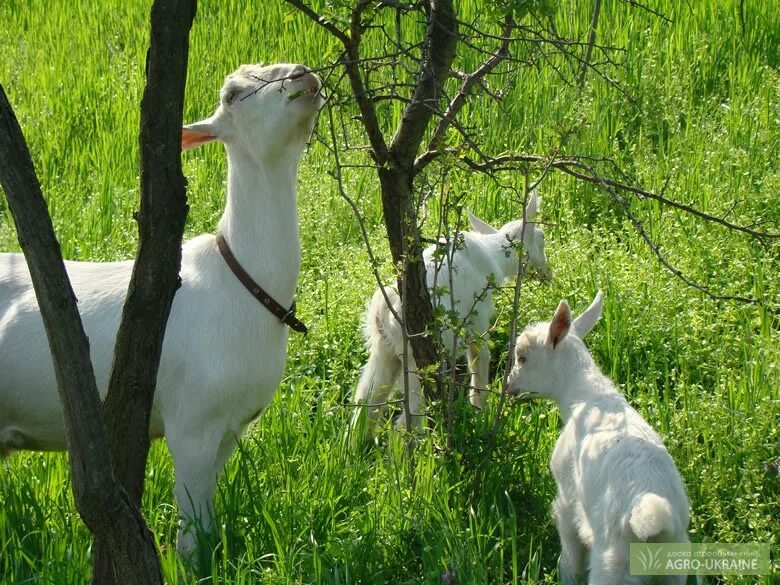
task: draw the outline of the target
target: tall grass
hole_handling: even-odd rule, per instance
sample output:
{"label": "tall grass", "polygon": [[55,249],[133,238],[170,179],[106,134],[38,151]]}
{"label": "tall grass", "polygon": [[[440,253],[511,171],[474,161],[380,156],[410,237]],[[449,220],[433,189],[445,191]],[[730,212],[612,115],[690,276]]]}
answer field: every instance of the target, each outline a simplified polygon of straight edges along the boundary
{"label": "tall grass", "polygon": [[[496,401],[482,414],[458,404],[454,445],[448,451],[438,430],[420,438],[413,459],[398,435],[383,433],[378,448],[355,452],[346,435],[350,395],[365,355],[359,331],[361,310],[375,286],[357,224],[327,174],[334,164],[316,141],[304,160],[299,195],[304,257],[298,303],[311,334],[291,339],[287,375],[271,408],[251,429],[219,483],[213,553],[203,573],[223,583],[438,583],[452,575],[458,583],[555,583],[558,540],[547,511],[555,489],[546,465],[558,430],[558,416],[550,405],[511,405],[492,450],[487,445]],[[603,319],[588,341],[597,360],[662,435],[686,480],[693,507],[693,540],[777,543],[780,508],[779,356],[777,310],[715,302],[686,287],[663,270],[609,198],[593,186],[552,174],[543,185],[547,242],[555,279],[549,286],[523,285],[521,322],[548,318],[561,297],[583,309],[599,287],[608,296]],[[500,106],[483,100],[467,111],[468,119],[491,150],[514,149],[543,154],[561,146],[561,135],[572,130],[564,151],[614,157],[632,180],[671,197],[738,220],[779,220],[780,15],[768,2],[656,2],[652,6],[672,19],[670,23],[625,3],[604,3],[599,36],[601,43],[626,48],[610,74],[628,90],[624,96],[592,76],[582,95],[546,67],[524,69]],[[131,213],[137,206],[137,128],[150,1],[6,0],[0,6],[0,76],[26,134],[66,257],[99,260],[132,257],[136,235]],[[53,454],[18,454],[0,463],[0,583],[84,583],[89,573],[89,537],[73,506],[65,456]],[[185,118],[191,121],[211,115],[223,77],[241,62],[305,62],[317,67],[334,61],[338,44],[283,4],[201,1],[192,37]],[[630,203],[670,259],[691,277],[721,291],[778,299],[778,252],[645,200]],[[169,583],[193,582],[180,573],[174,549],[176,512],[172,504],[173,467],[163,442],[150,455],[144,511],[159,541]],[[225,161],[221,147],[211,146],[184,155],[191,205],[188,234],[212,231],[223,204]],[[516,214],[520,205],[499,185],[481,177],[453,175],[452,189],[466,194],[470,208],[497,224]],[[377,186],[372,173],[355,171],[346,178],[360,205],[379,256],[387,260]],[[561,32],[583,36],[590,19],[588,3],[561,0],[555,22]],[[0,202],[0,249],[18,249],[4,204]],[[497,365],[508,341],[504,322],[491,339]],[[464,0],[458,6],[467,16],[485,8],[482,2]],[[724,583],[771,583],[773,578],[732,577]],[[399,112],[387,111],[387,125]],[[517,188],[523,177],[507,179]]]}

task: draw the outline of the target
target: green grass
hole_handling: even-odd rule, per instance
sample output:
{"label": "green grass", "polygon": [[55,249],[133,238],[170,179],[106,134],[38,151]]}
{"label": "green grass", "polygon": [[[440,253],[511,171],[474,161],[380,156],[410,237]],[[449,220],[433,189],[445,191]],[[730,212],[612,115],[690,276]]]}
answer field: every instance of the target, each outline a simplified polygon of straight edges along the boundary
{"label": "green grass", "polygon": [[[413,459],[397,435],[384,434],[379,448],[356,453],[346,438],[350,396],[365,354],[359,332],[361,310],[375,286],[357,224],[328,174],[334,164],[316,141],[302,164],[299,200],[304,256],[298,304],[311,333],[290,341],[287,375],[270,410],[251,429],[219,484],[212,574],[214,583],[441,583],[444,573],[454,570],[458,583],[555,583],[559,545],[548,511],[555,487],[546,467],[559,426],[551,405],[510,406],[492,451],[486,445],[497,403],[478,415],[459,405],[452,450],[436,430],[420,440]],[[724,293],[754,295],[774,300],[772,309],[715,302],[690,289],[662,269],[610,198],[596,188],[553,173],[542,186],[548,249],[556,280],[548,286],[524,284],[521,321],[548,319],[561,297],[581,311],[600,287],[608,296],[603,320],[588,342],[596,359],[663,437],[684,477],[692,503],[692,536],[696,541],[777,543],[780,512],[780,479],[770,464],[780,459],[780,349],[777,314],[779,253],[646,200],[630,203],[670,259],[690,277]],[[574,127],[563,152],[615,157],[630,179],[657,191],[669,180],[666,195],[720,216],[730,210],[735,221],[780,220],[780,14],[767,2],[745,1],[745,31],[740,30],[737,0],[686,2],[660,0],[653,5],[673,20],[671,24],[617,2],[604,3],[600,41],[627,49],[618,56],[624,65],[609,72],[629,90],[631,100],[591,76],[582,97],[544,66],[524,69],[500,106],[483,99],[463,112],[490,150],[516,149],[543,155],[560,146],[560,135]],[[138,104],[142,89],[150,1],[5,0],[0,6],[0,77],[25,131],[65,255],[74,259],[104,260],[132,257],[136,238]],[[65,456],[48,454],[18,454],[0,463],[0,583],[84,583],[89,573],[89,538],[73,506]],[[190,122],[210,115],[224,76],[241,62],[280,61],[327,65],[337,56],[338,44],[283,4],[202,1],[192,34],[185,117]],[[174,547],[176,513],[172,503],[172,464],[162,442],[151,450],[144,510],[161,547],[166,577],[170,583],[192,582],[179,575]],[[211,146],[184,155],[191,205],[187,235],[213,230],[222,207],[225,164],[222,148]],[[498,224],[519,213],[520,205],[506,190],[522,186],[522,176],[504,176],[505,187],[479,176],[454,173],[451,185],[477,213]],[[390,274],[376,181],[369,172],[354,171],[346,181],[367,220],[371,240]],[[589,3],[561,2],[556,24],[562,32],[584,31],[589,21]],[[4,200],[0,204],[0,250],[18,249]],[[505,322],[492,338],[497,364],[507,343]],[[472,0],[458,3],[465,14],[473,14],[482,4]],[[389,127],[399,112],[388,107],[382,122]],[[733,577],[723,583],[755,583],[757,579]]]}

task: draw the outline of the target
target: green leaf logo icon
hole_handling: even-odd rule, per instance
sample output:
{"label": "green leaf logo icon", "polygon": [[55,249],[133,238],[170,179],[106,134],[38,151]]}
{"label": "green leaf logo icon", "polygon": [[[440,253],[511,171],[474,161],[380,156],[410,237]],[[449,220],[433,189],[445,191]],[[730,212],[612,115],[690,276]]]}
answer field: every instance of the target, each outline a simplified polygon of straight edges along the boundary
{"label": "green leaf logo icon", "polygon": [[660,569],[662,567],[661,554],[661,548],[656,548],[654,550],[648,547],[638,552],[638,559],[641,565],[643,571],[647,571]]}

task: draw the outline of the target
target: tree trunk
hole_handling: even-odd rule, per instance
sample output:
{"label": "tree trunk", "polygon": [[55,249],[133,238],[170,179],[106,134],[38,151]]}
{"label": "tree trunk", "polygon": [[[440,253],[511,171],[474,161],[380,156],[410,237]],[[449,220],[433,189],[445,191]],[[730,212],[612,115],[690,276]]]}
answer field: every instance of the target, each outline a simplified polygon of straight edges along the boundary
{"label": "tree trunk", "polygon": [[[452,0],[430,0],[427,9],[427,26],[424,52],[413,97],[407,106],[398,129],[392,141],[386,166],[379,169],[384,217],[391,251],[395,264],[404,266],[398,290],[402,296],[405,323],[416,363],[421,372],[438,362],[439,358],[433,335],[427,330],[434,321],[432,305],[427,287],[425,267],[422,256],[422,239],[416,215],[416,205],[413,195],[415,174],[414,162],[434,113],[440,110],[439,103],[443,96],[442,87],[449,74],[458,42],[458,26]],[[444,387],[437,381],[433,389],[430,384],[424,384],[424,390],[429,399],[444,398]]]}
{"label": "tree trunk", "polygon": [[[147,83],[141,105],[140,149],[141,153],[141,204],[137,219],[139,227],[139,246],[118,333],[108,393],[104,405],[104,412],[116,475],[135,505],[140,507],[149,445],[149,422],[165,329],[175,293],[180,284],[181,243],[187,213],[186,182],[181,169],[181,132],[188,57],[188,36],[196,11],[196,0],[156,0],[151,11],[151,39],[146,64]],[[94,552],[93,585],[106,585],[113,583],[110,551],[103,539],[96,539]]]}
{"label": "tree trunk", "polygon": [[[422,256],[422,247],[420,243],[420,229],[415,219],[414,202],[412,195],[412,180],[405,172],[395,168],[380,168],[379,172],[382,191],[383,210],[389,245],[395,265],[403,268],[398,280],[398,289],[402,299],[404,325],[409,336],[415,361],[421,370],[437,362],[439,358],[439,353],[434,340],[434,336],[426,335],[429,325],[433,323],[433,312],[426,280],[426,271]],[[441,398],[437,382],[433,388],[431,384],[424,384],[424,391],[429,399]]]}
{"label": "tree trunk", "polygon": [[111,552],[114,561],[118,583],[125,585],[162,585],[162,578],[154,539],[139,512],[114,477],[98,392],[89,353],[89,343],[84,331],[48,212],[21,129],[3,90],[0,85],[0,177],[16,227],[20,245],[26,258],[49,342],[58,388],[62,402],[76,505],[86,524]]}

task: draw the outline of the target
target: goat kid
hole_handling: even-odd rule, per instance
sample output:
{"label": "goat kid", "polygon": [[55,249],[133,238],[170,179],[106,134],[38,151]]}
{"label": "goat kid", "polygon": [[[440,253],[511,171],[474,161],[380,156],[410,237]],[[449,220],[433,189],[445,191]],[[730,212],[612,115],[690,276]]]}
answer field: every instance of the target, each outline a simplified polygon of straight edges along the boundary
{"label": "goat kid", "polygon": [[[433,303],[449,312],[456,312],[461,326],[457,332],[447,329],[441,334],[444,347],[451,351],[455,340],[458,344],[456,351],[459,356],[465,347],[469,369],[471,373],[470,400],[476,408],[485,408],[490,354],[486,342],[481,338],[488,331],[493,310],[491,281],[502,282],[518,275],[518,261],[515,249],[520,241],[528,255],[528,264],[540,271],[544,278],[549,280],[551,275],[544,249],[544,234],[539,226],[516,219],[496,229],[469,212],[469,218],[473,231],[462,231],[462,241],[450,242],[448,248],[442,252],[439,246],[433,245],[424,250],[423,256],[427,272],[427,282]],[[385,294],[397,316],[402,314],[401,298],[394,288],[386,286],[374,292],[365,315],[365,336],[369,352],[368,361],[363,368],[355,395],[356,409],[352,419],[352,429],[364,424],[365,436],[369,437],[393,390],[401,387],[403,346],[402,326],[387,305]],[[424,401],[411,349],[407,344],[408,383],[410,416],[414,426],[420,427]],[[534,190],[526,207],[525,218],[530,221],[539,211],[540,199]],[[397,420],[397,426],[402,426],[406,419],[405,412]]]}
{"label": "goat kid", "polygon": [[[599,292],[590,307],[574,321],[566,301],[561,301],[551,322],[528,326],[517,339],[514,365],[510,373],[507,390],[511,394],[528,394],[555,400],[565,423],[552,455],[551,470],[559,489],[552,508],[562,546],[559,568],[562,584],[571,585],[589,569],[588,583],[594,585],[645,584],[649,577],[629,576],[629,546],[631,542],[688,542],[689,505],[682,481],[673,461],[658,435],[598,368],[582,341],[598,320],[602,309],[602,296]],[[666,583],[685,584],[685,576],[666,576]]]}
{"label": "goat kid", "polygon": [[[216,480],[248,424],[268,406],[282,378],[286,355],[287,327],[252,296],[234,275],[219,252],[214,235],[204,234],[183,243],[180,288],[175,295],[165,335],[150,423],[150,435],[166,438],[175,466],[175,495],[182,515],[177,548],[186,556],[196,548],[196,536],[192,520],[201,517],[205,528],[210,529]],[[322,102],[319,78],[303,65],[282,64],[269,66],[243,65],[225,80],[218,109],[210,118],[183,128],[182,143],[184,150],[216,140],[224,143],[228,159],[227,204],[217,228],[247,272],[286,308],[292,304],[301,260],[296,204],[297,168]],[[60,403],[46,337],[26,263],[21,254],[0,254],[0,455],[16,449],[63,450],[67,448]],[[65,262],[91,346],[91,357],[101,397],[105,397],[117,330],[132,268],[132,261],[104,263]]]}

